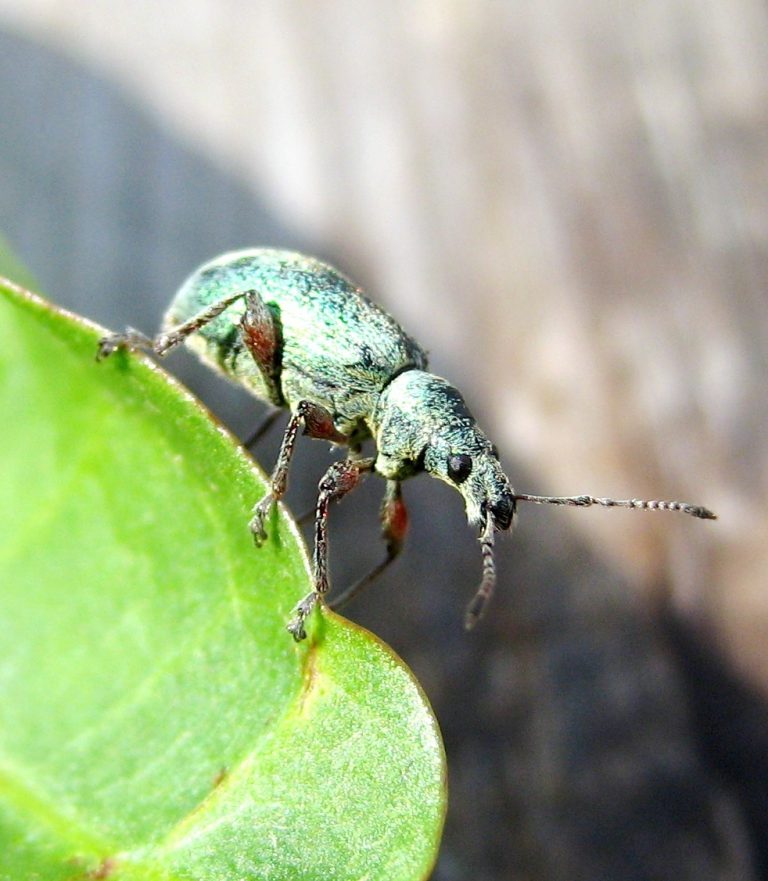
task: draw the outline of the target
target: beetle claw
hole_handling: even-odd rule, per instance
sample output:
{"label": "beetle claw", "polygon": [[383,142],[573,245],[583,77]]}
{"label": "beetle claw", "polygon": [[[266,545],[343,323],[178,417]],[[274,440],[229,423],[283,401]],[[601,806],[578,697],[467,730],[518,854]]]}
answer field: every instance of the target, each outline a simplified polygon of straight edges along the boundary
{"label": "beetle claw", "polygon": [[107,358],[119,349],[129,347],[130,343],[129,334],[125,333],[112,333],[99,339],[96,357],[97,363]]}
{"label": "beetle claw", "polygon": [[297,643],[303,641],[306,637],[306,632],[303,625],[303,620],[300,616],[296,616],[289,621],[289,622],[286,626],[287,631],[291,634]]}
{"label": "beetle claw", "polygon": [[144,348],[148,350],[154,350],[155,345],[153,340],[133,328],[129,327],[123,332],[111,333],[99,339],[96,355],[96,362],[101,361],[109,357],[116,351],[123,349],[133,350],[137,348]]}
{"label": "beetle claw", "polygon": [[267,534],[264,523],[274,503],[273,495],[268,494],[253,508],[253,515],[249,523],[249,527],[253,535],[254,541],[257,547],[261,547],[263,543],[267,540]]}
{"label": "beetle claw", "polygon": [[285,627],[297,643],[304,640],[307,636],[304,624],[307,618],[311,613],[319,598],[318,594],[313,591],[301,600],[294,608],[294,616]]}

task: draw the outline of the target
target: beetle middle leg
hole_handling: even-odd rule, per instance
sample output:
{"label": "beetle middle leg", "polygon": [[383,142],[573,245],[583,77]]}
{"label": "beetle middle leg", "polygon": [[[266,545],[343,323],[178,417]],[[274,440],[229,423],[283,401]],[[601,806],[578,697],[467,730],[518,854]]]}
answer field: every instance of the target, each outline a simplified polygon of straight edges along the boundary
{"label": "beetle middle leg", "polygon": [[386,543],[386,555],[384,559],[356,582],[342,592],[329,603],[330,607],[335,610],[342,608],[379,577],[386,568],[398,557],[403,545],[408,526],[408,514],[403,500],[400,481],[388,480],[380,514],[382,526],[382,536]]}
{"label": "beetle middle leg", "polygon": [[297,642],[306,638],[304,623],[316,604],[329,591],[328,568],[328,548],[327,527],[329,506],[332,501],[338,501],[358,485],[366,474],[373,470],[374,458],[366,459],[348,459],[332,464],[320,482],[316,510],[313,558],[313,591],[301,600],[294,609],[295,615],[286,627]]}
{"label": "beetle middle leg", "polygon": [[346,444],[348,439],[335,428],[331,414],[325,408],[303,399],[292,414],[285,431],[277,461],[270,480],[270,491],[258,503],[254,508],[250,526],[255,541],[259,546],[266,538],[264,523],[274,503],[282,498],[286,491],[288,473],[299,427],[303,422],[305,434],[313,438],[324,439],[337,444]]}

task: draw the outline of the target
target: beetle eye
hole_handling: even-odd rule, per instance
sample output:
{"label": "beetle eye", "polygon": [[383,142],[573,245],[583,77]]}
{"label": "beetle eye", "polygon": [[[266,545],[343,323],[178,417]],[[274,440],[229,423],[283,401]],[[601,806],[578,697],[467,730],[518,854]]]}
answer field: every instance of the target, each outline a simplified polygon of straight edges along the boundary
{"label": "beetle eye", "polygon": [[452,455],[448,460],[448,475],[457,485],[466,480],[472,469],[472,460],[470,456],[465,454]]}

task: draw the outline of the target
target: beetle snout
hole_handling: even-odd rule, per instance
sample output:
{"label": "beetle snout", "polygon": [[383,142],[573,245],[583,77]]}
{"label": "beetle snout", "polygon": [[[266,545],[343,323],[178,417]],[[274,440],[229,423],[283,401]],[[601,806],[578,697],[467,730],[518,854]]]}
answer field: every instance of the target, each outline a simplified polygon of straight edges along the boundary
{"label": "beetle snout", "polygon": [[509,529],[512,523],[516,508],[516,502],[513,496],[505,496],[488,504],[488,509],[494,525],[497,530],[501,531],[505,531]]}

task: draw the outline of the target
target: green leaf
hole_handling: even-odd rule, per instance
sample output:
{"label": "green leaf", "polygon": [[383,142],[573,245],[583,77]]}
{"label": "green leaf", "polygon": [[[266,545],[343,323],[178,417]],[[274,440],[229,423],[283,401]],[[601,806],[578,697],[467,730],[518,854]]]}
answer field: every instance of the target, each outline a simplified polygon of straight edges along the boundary
{"label": "green leaf", "polygon": [[307,561],[295,528],[281,511],[270,522],[270,540],[257,552],[247,529],[250,509],[266,490],[263,475],[192,397],[145,357],[121,353],[98,365],[93,358],[101,330],[4,281],[0,291],[0,876],[11,881],[102,878],[137,881],[185,879],[417,879],[427,875],[436,855],[445,808],[444,757],[435,720],[414,678],[391,651],[372,636],[328,611],[315,615],[306,641],[297,646],[284,629],[292,607],[309,589]]}

